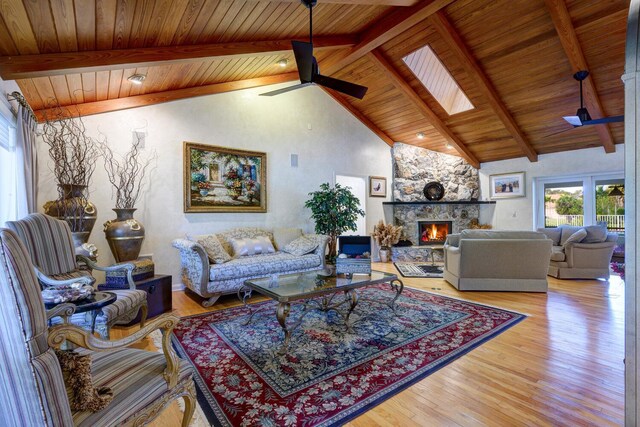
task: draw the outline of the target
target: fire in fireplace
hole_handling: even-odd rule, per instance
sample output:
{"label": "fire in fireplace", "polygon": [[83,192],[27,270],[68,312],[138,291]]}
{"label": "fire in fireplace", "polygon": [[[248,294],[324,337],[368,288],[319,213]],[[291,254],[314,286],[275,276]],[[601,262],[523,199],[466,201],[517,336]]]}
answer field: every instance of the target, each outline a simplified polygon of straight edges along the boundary
{"label": "fire in fireplace", "polygon": [[437,243],[444,243],[445,240],[448,234],[452,233],[452,221],[418,221],[419,236],[418,237],[419,245],[427,245]]}

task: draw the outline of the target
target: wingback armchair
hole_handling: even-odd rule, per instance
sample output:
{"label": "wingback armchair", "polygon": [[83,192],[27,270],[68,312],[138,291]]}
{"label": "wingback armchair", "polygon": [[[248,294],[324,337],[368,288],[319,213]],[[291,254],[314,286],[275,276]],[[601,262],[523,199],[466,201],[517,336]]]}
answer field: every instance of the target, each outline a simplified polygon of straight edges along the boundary
{"label": "wingback armchair", "polygon": [[[173,400],[182,397],[186,403],[182,425],[187,427],[195,408],[195,391],[192,367],[178,358],[171,346],[170,339],[173,328],[179,319],[172,315],[162,315],[134,334],[117,341],[105,341],[76,326],[63,324],[47,329],[47,318],[65,311],[69,314],[75,308],[71,305],[58,306],[55,313],[46,313],[37,279],[30,257],[21,241],[11,230],[0,228],[0,321],[2,325],[0,336],[0,369],[2,373],[0,384],[0,424],[12,426],[91,426],[140,425],[151,421]],[[99,412],[71,411],[62,371],[54,350],[65,340],[84,348],[81,353],[91,355],[93,384],[97,387],[109,387],[113,393],[113,400]],[[126,347],[159,329],[163,332],[163,354]]]}
{"label": "wingback armchair", "polygon": [[[108,338],[111,327],[116,324],[126,324],[132,321],[141,310],[141,328],[145,323],[148,309],[146,291],[137,290],[133,281],[132,272],[135,267],[131,264],[120,264],[109,267],[100,267],[88,258],[81,255],[76,255],[70,228],[66,222],[40,213],[31,214],[20,220],[7,222],[6,226],[17,234],[25,246],[33,264],[39,281],[44,286],[60,286],[78,282],[87,284],[97,287],[96,281],[91,274],[91,270],[108,271],[127,270],[129,289],[109,290],[116,294],[117,298],[115,302],[102,308],[102,313],[96,318],[96,329],[103,337]],[[91,322],[84,313],[74,315],[71,319],[71,323],[87,328],[91,326]],[[80,263],[85,265],[88,269],[81,269]]]}

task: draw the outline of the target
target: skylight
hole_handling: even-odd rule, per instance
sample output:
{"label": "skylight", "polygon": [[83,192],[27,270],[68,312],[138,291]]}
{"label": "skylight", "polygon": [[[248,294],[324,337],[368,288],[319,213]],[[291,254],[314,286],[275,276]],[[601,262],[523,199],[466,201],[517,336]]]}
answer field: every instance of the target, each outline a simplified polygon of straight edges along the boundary
{"label": "skylight", "polygon": [[430,47],[427,45],[403,58],[403,60],[410,69],[446,111],[450,115],[473,109],[474,106]]}

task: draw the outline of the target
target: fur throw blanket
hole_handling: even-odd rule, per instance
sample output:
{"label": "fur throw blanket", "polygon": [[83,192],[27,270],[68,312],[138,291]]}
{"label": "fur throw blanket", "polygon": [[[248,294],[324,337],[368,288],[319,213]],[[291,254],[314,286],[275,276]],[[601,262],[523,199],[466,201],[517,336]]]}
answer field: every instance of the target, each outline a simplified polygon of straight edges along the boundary
{"label": "fur throw blanket", "polygon": [[72,351],[66,351],[56,350],[55,352],[63,372],[66,386],[71,390],[70,402],[70,406],[73,411],[87,411],[96,412],[106,407],[113,400],[113,394],[111,389],[107,387],[95,388],[93,382],[91,375],[91,357],[88,355],[81,355]]}

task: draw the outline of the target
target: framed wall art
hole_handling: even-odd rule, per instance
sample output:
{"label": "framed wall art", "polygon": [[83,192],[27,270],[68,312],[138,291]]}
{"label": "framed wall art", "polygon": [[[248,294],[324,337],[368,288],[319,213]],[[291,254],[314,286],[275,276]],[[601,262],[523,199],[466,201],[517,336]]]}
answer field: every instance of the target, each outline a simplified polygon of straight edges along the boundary
{"label": "framed wall art", "polygon": [[267,212],[267,194],[266,153],[241,150],[223,147],[200,144],[184,141],[184,212],[191,213],[224,212]]}
{"label": "framed wall art", "polygon": [[387,182],[386,177],[370,176],[369,181],[369,196],[374,197],[387,197]]}
{"label": "framed wall art", "polygon": [[525,197],[525,190],[526,186],[525,177],[525,172],[516,172],[512,173],[491,175],[489,176],[490,182],[490,199],[503,199],[510,198]]}

